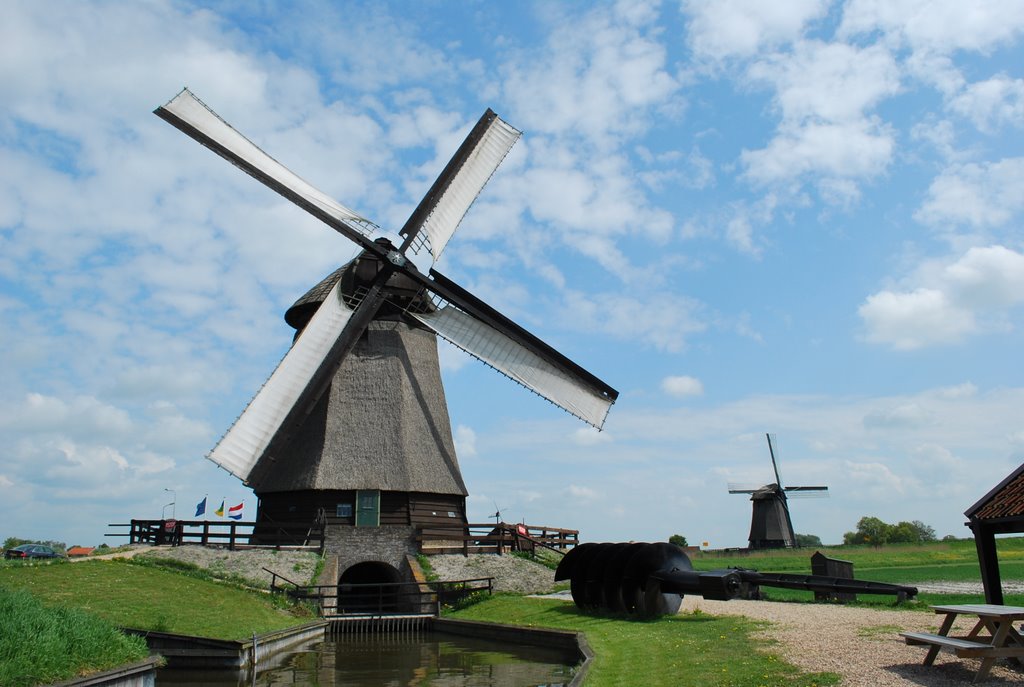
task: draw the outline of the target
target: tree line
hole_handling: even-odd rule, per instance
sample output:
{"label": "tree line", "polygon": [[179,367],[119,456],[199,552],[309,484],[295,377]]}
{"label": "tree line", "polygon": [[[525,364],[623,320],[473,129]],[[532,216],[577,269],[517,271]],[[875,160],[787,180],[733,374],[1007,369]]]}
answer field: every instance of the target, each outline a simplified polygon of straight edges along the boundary
{"label": "tree line", "polygon": [[[857,521],[856,530],[843,534],[843,544],[852,545],[866,545],[881,546],[886,544],[909,543],[924,543],[937,541],[935,530],[919,520],[903,521],[893,524],[887,523],[876,517],[866,516]],[[803,534],[796,534],[796,546],[804,548],[823,546],[821,539],[815,535]],[[687,542],[685,535],[675,534],[669,538],[669,542],[686,548]],[[943,539],[955,539],[951,535]]]}
{"label": "tree line", "polygon": [[935,530],[929,526],[918,520],[908,521],[902,521],[895,524],[889,524],[876,517],[865,516],[858,521],[856,531],[844,533],[843,544],[865,544],[877,546],[893,543],[920,543],[933,542],[937,540]]}

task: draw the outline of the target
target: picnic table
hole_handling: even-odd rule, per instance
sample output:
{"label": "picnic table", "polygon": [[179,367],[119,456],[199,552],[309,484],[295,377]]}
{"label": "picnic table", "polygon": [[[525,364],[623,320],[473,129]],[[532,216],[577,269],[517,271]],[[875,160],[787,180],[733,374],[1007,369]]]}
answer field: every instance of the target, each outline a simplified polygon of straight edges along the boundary
{"label": "picnic table", "polygon": [[[932,665],[939,651],[945,649],[960,657],[981,658],[981,665],[974,678],[975,683],[985,679],[996,659],[1005,658],[1018,663],[1020,658],[1024,656],[1024,639],[1013,626],[1013,622],[1024,620],[1024,607],[1019,607],[988,604],[967,604],[963,605],[941,605],[932,607],[936,614],[945,614],[944,618],[937,634],[910,632],[900,632],[908,645],[929,646],[923,665]],[[958,615],[976,616],[979,620],[967,635],[960,637],[948,635]]]}

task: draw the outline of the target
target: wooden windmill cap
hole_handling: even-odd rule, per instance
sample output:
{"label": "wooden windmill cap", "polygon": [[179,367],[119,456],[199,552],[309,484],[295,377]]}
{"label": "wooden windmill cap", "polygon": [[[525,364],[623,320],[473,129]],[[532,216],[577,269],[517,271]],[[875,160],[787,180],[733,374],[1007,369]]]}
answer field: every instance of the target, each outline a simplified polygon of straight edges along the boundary
{"label": "wooden windmill cap", "polygon": [[[355,303],[350,299],[359,298],[376,276],[381,267],[381,261],[371,252],[363,252],[358,257],[329,274],[297,300],[285,313],[285,321],[296,330],[301,330],[324,301],[338,281],[342,281],[342,292],[349,305],[354,307]],[[419,323],[409,317],[402,317],[407,309],[413,308],[420,312],[428,312],[435,309],[429,298],[415,281],[399,271],[392,274],[386,285],[387,298],[374,320],[402,320],[413,326],[420,327]]]}

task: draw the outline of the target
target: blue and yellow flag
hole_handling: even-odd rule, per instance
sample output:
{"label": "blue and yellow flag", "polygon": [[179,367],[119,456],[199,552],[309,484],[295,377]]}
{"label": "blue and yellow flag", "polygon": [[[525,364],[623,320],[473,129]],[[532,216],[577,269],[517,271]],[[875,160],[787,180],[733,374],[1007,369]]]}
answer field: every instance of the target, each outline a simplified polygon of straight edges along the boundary
{"label": "blue and yellow flag", "polygon": [[222,502],[220,506],[215,512],[215,514],[219,517],[223,517],[224,515],[225,507],[225,503],[223,499],[222,498]]}

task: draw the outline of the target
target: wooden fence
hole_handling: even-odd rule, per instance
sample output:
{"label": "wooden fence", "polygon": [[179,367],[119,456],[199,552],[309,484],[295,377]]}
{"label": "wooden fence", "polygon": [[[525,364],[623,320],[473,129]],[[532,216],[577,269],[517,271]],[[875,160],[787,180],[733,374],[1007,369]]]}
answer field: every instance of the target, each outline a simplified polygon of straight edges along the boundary
{"label": "wooden fence", "polygon": [[476,524],[422,527],[417,530],[416,538],[421,552],[428,555],[451,553],[493,553],[502,554],[508,551],[528,551],[532,553],[539,547],[562,553],[579,544],[579,531],[552,527],[503,523],[495,524]]}
{"label": "wooden fence", "polygon": [[129,523],[110,523],[107,527],[128,528],[127,532],[109,533],[104,536],[113,537],[128,537],[130,544],[143,543],[160,545],[200,544],[204,546],[226,546],[231,550],[249,548],[302,549],[323,552],[324,540],[324,525],[320,521],[308,524],[278,524],[248,521],[226,522],[221,521],[147,520],[132,519]]}

